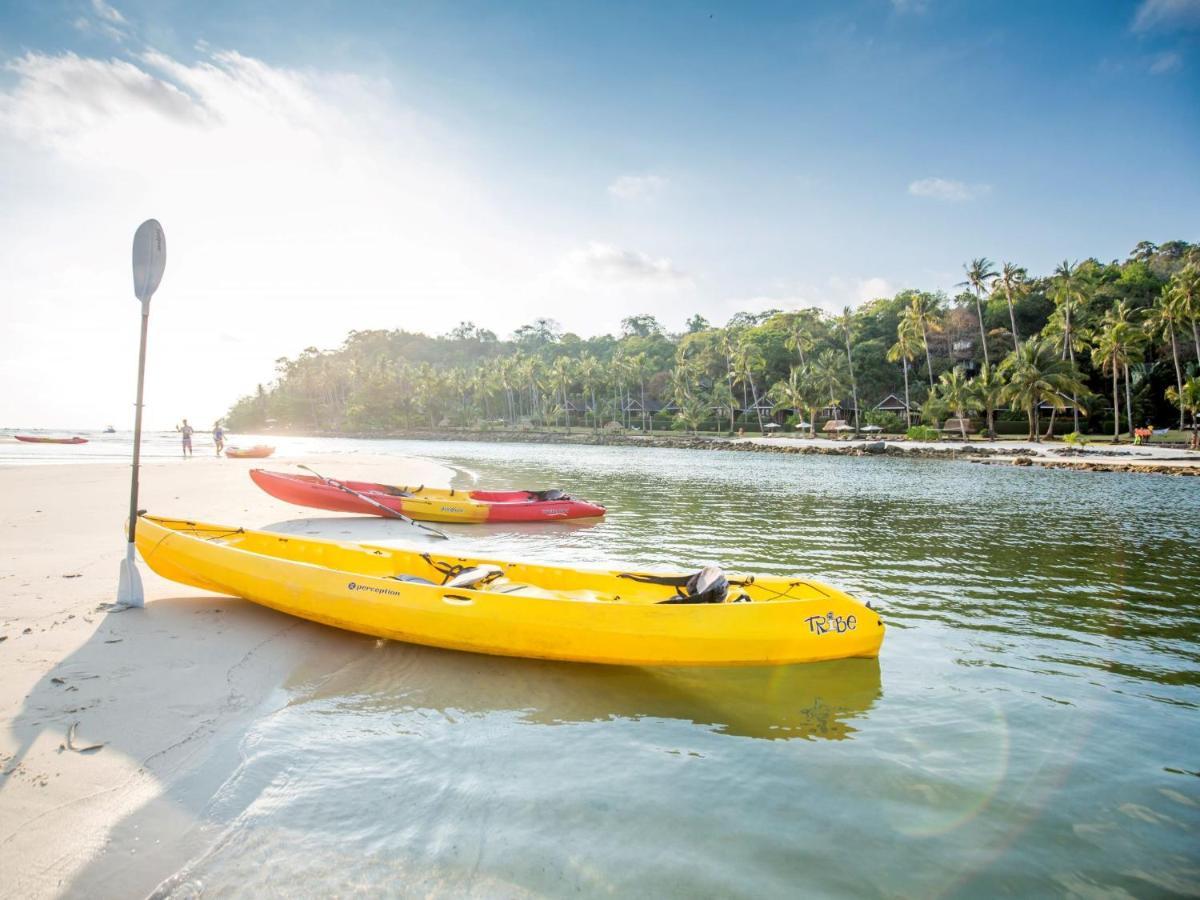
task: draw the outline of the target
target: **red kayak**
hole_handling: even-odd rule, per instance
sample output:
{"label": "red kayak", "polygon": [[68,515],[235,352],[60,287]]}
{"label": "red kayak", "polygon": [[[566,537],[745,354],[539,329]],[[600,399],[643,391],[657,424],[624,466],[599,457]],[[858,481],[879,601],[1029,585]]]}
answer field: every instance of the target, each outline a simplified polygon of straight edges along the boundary
{"label": "red kayak", "polygon": [[69,438],[59,438],[39,436],[21,435],[15,435],[15,438],[19,441],[30,443],[59,444],[83,444],[88,442],[88,440],[77,436]]}
{"label": "red kayak", "polygon": [[603,506],[574,499],[559,491],[459,491],[421,486],[408,487],[351,481],[342,481],[252,469],[249,475],[259,487],[276,498],[301,506],[366,515],[384,515],[381,506],[416,520],[450,523],[536,522],[601,517],[607,512]]}
{"label": "red kayak", "polygon": [[273,454],[275,448],[267,445],[257,445],[250,448],[227,447],[224,451],[225,456],[231,458],[266,458]]}

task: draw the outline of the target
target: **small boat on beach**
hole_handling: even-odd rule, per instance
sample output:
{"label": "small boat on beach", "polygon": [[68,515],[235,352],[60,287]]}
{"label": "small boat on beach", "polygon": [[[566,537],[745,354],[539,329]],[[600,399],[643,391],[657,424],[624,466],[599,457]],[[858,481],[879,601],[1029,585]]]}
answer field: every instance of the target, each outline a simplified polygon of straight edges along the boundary
{"label": "small boat on beach", "polygon": [[265,458],[271,456],[274,452],[275,448],[267,445],[256,445],[249,448],[227,447],[224,451],[225,456],[231,458]]}
{"label": "small boat on beach", "polygon": [[800,577],[727,575],[714,567],[682,574],[590,570],[563,566],[454,556],[142,515],[137,522],[136,543],[143,560],[160,576],[204,590],[240,597],[300,618],[381,638],[485,654],[639,666],[762,666],[879,655],[885,629],[876,611],[836,588]]}
{"label": "small boat on beach", "polygon": [[259,487],[276,498],[297,505],[333,511],[386,516],[389,510],[415,520],[448,523],[535,522],[603,517],[606,507],[573,498],[557,490],[467,491],[420,486],[414,487],[352,481],[337,481],[316,476],[274,472],[253,468],[249,475]]}
{"label": "small boat on beach", "polygon": [[69,445],[86,444],[88,440],[79,436],[69,437],[53,437],[43,436],[21,435],[14,435],[16,440],[28,443],[51,444],[65,444]]}

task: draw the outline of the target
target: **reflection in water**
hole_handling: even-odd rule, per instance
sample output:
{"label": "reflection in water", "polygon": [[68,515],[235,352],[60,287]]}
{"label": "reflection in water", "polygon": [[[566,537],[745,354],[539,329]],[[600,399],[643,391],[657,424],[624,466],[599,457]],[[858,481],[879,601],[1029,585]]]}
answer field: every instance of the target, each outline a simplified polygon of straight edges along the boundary
{"label": "reflection in water", "polygon": [[[252,724],[233,754],[215,755],[189,862],[163,889],[170,896],[397,892],[412,895],[891,896],[1199,893],[1200,789],[1193,749],[1200,744],[1200,554],[1200,480],[981,467],[965,463],[600,448],[376,442],[369,449],[438,457],[489,487],[557,486],[604,503],[611,510],[603,522],[545,527],[447,526],[463,554],[692,569],[714,560],[733,570],[805,575],[830,581],[881,607],[891,629],[880,658],[762,670],[640,670],[491,658],[382,642],[329,630],[348,662],[332,671],[316,661],[292,675],[281,702]],[[328,516],[270,526],[360,540],[413,543],[392,521]]]}
{"label": "reflection in water", "polygon": [[537,725],[555,725],[655,718],[680,720],[709,728],[714,732],[762,739],[817,738],[840,740],[854,734],[853,720],[866,713],[881,693],[879,660],[858,659],[773,668],[695,669],[645,669],[483,656],[379,641],[377,650],[323,680],[310,694],[300,688],[311,675],[301,669],[287,685],[296,692],[294,704],[336,700],[340,712],[376,713],[426,711],[444,715],[449,709],[462,714],[514,713],[518,722]]}

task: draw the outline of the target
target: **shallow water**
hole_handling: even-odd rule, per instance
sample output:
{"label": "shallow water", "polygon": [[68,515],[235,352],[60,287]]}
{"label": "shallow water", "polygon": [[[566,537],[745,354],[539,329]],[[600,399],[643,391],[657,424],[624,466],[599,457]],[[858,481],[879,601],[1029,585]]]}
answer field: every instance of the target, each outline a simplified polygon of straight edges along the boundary
{"label": "shallow water", "polygon": [[[208,773],[220,787],[200,812],[191,857],[160,889],[163,896],[325,895],[383,891],[408,895],[863,896],[1134,895],[1200,892],[1200,480],[990,467],[961,462],[550,446],[371,442],[368,449],[434,457],[457,467],[461,486],[562,487],[610,506],[602,525],[448,528],[465,551],[595,563],[609,559],[690,568],[715,560],[737,570],[806,574],[838,585],[882,608],[890,628],[880,659],[743,671],[639,670],[478,657],[330,633],[355,648],[348,665],[300,670],[238,742],[235,767]],[[367,536],[383,522],[332,518],[296,529]]]}

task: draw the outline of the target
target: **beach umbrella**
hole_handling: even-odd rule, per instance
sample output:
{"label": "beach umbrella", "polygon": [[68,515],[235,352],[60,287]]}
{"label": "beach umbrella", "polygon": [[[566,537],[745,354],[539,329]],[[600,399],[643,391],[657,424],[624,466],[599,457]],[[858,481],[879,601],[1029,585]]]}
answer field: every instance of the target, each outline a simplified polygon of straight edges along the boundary
{"label": "beach umbrella", "polygon": [[781,427],[778,423],[770,422],[763,425],[764,429],[768,429],[773,430],[778,429]]}
{"label": "beach umbrella", "polygon": [[132,265],[135,297],[141,302],[141,322],[135,415],[131,486],[126,554],[120,569],[117,600],[120,605],[140,607],[144,606],[144,592],[135,561],[135,541],[143,402],[143,389],[150,301],[160,282],[165,268],[165,236],[159,221],[151,219],[142,223],[135,232],[132,253]]}
{"label": "beach umbrella", "polygon": [[882,431],[882,427],[875,425],[867,425],[859,429],[863,432],[873,433]]}
{"label": "beach umbrella", "polygon": [[839,424],[833,429],[839,432],[852,431],[854,430],[853,426],[846,424]]}

